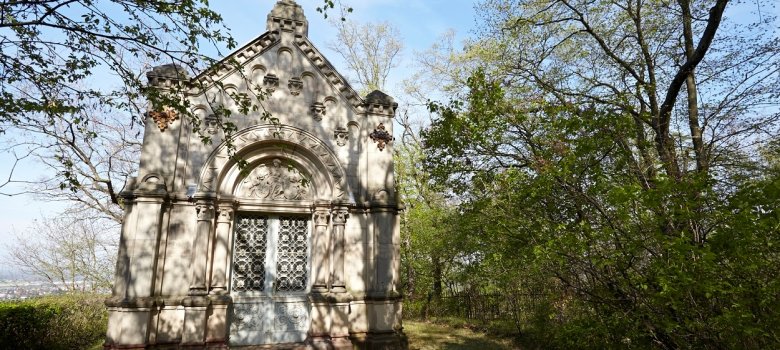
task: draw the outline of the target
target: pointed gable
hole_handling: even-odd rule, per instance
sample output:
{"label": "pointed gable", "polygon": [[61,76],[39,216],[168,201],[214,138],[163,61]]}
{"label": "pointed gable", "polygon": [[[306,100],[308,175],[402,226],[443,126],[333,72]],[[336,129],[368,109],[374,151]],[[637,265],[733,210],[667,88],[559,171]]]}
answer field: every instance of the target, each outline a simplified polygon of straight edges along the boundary
{"label": "pointed gable", "polygon": [[[326,99],[341,99],[357,113],[361,111],[363,100],[360,96],[308,38],[308,22],[305,18],[302,7],[293,1],[283,0],[277,2],[267,17],[267,31],[227,56],[212,67],[193,78],[206,91],[218,81],[225,86],[235,85],[247,89],[258,87],[270,89],[273,97],[277,90],[286,91],[291,95],[297,96],[307,89],[306,79],[318,86],[309,88],[309,93],[314,88],[323,96],[319,100],[315,97],[308,97],[311,101],[309,109],[318,109],[318,104],[327,105]],[[248,80],[249,85],[239,80]],[[237,67],[242,67],[239,74]],[[242,92],[239,87],[236,92]]]}

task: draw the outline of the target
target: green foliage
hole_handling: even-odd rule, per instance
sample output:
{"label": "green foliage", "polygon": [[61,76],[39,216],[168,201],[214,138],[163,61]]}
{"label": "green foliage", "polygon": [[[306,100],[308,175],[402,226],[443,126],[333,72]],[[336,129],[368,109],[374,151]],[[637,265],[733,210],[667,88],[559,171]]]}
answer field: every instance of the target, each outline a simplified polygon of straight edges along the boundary
{"label": "green foliage", "polygon": [[[336,3],[332,0],[323,0],[323,6],[316,8],[316,11],[323,14],[324,18],[328,19],[328,11],[336,8]],[[346,21],[346,13],[350,13],[354,11],[352,7],[345,6],[340,3],[340,1],[336,1],[339,3],[341,14],[340,21]]]}
{"label": "green foliage", "polygon": [[431,106],[440,115],[426,132],[426,164],[432,168],[433,182],[450,184],[460,198],[458,218],[448,235],[464,239],[454,256],[469,257],[461,269],[469,274],[449,277],[462,288],[477,287],[481,293],[525,288],[546,298],[534,308],[519,312],[516,325],[535,342],[554,348],[774,348],[780,344],[780,315],[780,285],[775,277],[780,271],[780,174],[766,166],[757,180],[744,180],[722,188],[715,179],[691,175],[680,181],[659,176],[650,184],[632,166],[633,149],[619,145],[619,136],[631,132],[631,117],[593,108],[575,109],[558,106],[540,106],[532,110],[512,107],[502,89],[478,70],[469,81],[470,93],[465,102]]}
{"label": "green foliage", "polygon": [[73,295],[49,296],[23,301],[12,301],[0,302],[0,349],[84,349],[97,342],[105,336],[107,320],[107,315],[103,301],[105,296],[90,294],[71,294]]}
{"label": "green foliage", "polygon": [[[448,205],[411,209],[407,223],[410,236],[424,237],[428,249],[442,243],[450,248],[450,267],[443,279],[459,292],[477,296],[498,291],[507,296],[505,304],[512,304],[512,290],[542,297],[538,304],[513,310],[514,323],[527,344],[542,344],[547,348],[776,348],[780,343],[780,318],[775,311],[780,305],[780,286],[774,277],[780,268],[780,191],[775,143],[766,144],[760,156],[749,162],[737,153],[729,153],[735,164],[715,174],[691,171],[676,179],[649,170],[639,160],[634,117],[599,105],[575,106],[539,101],[518,100],[508,93],[505,82],[477,69],[468,81],[468,94],[447,104],[431,103],[430,110],[438,115],[423,135],[425,146],[422,161],[430,171],[428,182],[452,197]],[[447,305],[419,298],[409,301],[409,310],[423,318]],[[447,213],[445,231],[433,236],[427,232],[443,227],[434,221],[439,213]],[[655,168],[662,168],[658,157],[646,156]],[[416,248],[424,256],[433,257],[425,248]]]}

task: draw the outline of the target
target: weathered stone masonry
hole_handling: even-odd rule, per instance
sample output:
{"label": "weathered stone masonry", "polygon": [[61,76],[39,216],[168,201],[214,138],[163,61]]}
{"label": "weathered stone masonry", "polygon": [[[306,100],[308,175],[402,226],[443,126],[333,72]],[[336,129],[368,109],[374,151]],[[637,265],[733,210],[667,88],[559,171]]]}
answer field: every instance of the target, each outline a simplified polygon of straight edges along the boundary
{"label": "weathered stone masonry", "polygon": [[[308,23],[299,5],[287,0],[278,2],[268,16],[266,32],[228,57],[241,63],[241,72],[219,65],[191,79],[178,66],[159,66],[148,74],[149,84],[164,89],[178,84],[207,87],[189,90],[185,95],[206,133],[213,137],[213,144],[204,144],[187,119],[157,105],[148,115],[138,177],[129,182],[122,194],[126,204],[113,296],[107,301],[110,317],[105,349],[186,348],[286,348],[391,349],[404,347],[401,319],[401,299],[397,290],[399,262],[399,220],[393,173],[392,119],[397,103],[379,90],[361,98],[308,40]],[[263,103],[279,123],[275,125],[263,120],[259,111],[242,116],[228,94],[248,92],[258,86],[272,93]],[[214,115],[216,107],[232,110],[231,121],[239,127],[233,140],[236,153],[249,165],[243,170],[231,159]]]}

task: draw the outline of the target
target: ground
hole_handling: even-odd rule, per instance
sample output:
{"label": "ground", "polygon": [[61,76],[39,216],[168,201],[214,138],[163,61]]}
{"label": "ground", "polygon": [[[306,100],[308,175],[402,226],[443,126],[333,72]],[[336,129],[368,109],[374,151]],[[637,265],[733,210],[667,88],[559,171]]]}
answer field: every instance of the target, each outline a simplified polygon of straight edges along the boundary
{"label": "ground", "polygon": [[409,350],[502,350],[517,349],[508,339],[499,339],[483,333],[475,332],[465,328],[453,328],[437,324],[404,320],[404,331],[408,337],[409,341]]}
{"label": "ground", "polygon": [[[404,320],[404,331],[408,337],[409,341],[409,350],[502,350],[519,349],[506,339],[496,339],[495,337],[478,332],[472,331],[466,328],[454,328],[434,323]],[[103,339],[101,339],[88,350],[98,350],[102,349]]]}

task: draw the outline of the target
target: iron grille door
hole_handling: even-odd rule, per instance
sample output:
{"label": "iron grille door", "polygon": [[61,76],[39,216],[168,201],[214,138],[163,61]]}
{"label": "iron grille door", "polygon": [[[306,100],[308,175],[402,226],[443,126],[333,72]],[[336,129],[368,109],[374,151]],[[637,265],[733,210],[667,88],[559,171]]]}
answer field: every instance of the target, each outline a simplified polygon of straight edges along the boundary
{"label": "iron grille door", "polygon": [[234,257],[233,278],[233,290],[237,292],[261,292],[265,290],[265,285],[267,237],[269,228],[268,217],[255,215],[240,215],[236,219]]}
{"label": "iron grille door", "polygon": [[307,219],[290,217],[280,217],[277,245],[277,253],[275,290],[281,292],[301,292],[306,290],[307,282],[308,220]]}

